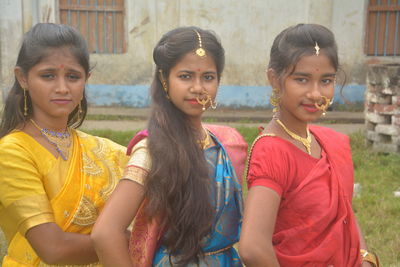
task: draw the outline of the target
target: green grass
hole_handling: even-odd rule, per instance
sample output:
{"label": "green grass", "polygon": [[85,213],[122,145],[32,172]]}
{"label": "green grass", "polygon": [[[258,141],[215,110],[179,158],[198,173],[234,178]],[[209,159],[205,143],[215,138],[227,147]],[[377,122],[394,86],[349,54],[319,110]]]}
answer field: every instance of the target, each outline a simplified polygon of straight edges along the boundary
{"label": "green grass", "polygon": [[355,169],[355,181],[362,185],[360,196],[354,198],[353,207],[362,229],[365,238],[370,249],[378,253],[382,262],[382,266],[400,266],[400,198],[394,198],[394,190],[400,190],[400,179],[398,179],[400,172],[400,154],[394,154],[373,153],[365,146],[363,135],[359,133],[351,135],[353,158]]}
{"label": "green grass", "polygon": [[[394,198],[393,191],[400,188],[400,179],[398,179],[400,171],[400,155],[396,154],[389,154],[375,153],[365,146],[363,136],[361,132],[350,135],[351,139],[353,158],[355,169],[355,182],[360,183],[362,187],[361,192],[358,196],[354,198],[353,207],[363,232],[369,248],[380,256],[382,266],[400,266],[400,198]],[[109,138],[122,145],[126,145],[136,131],[130,131],[120,132],[109,130],[94,130],[86,132],[93,134]],[[258,133],[258,129],[254,127],[237,127],[238,130],[243,136],[250,146]],[[0,252],[5,245],[0,242]],[[245,187],[243,192],[247,193]]]}
{"label": "green grass", "polygon": [[[353,200],[353,208],[360,225],[369,248],[380,256],[382,266],[400,266],[400,198],[394,198],[393,190],[400,189],[400,179],[395,178],[400,174],[400,155],[396,154],[385,154],[372,152],[365,144],[363,134],[359,132],[350,135],[355,172],[355,182],[361,184],[361,193]],[[90,133],[103,136],[111,139],[123,145],[127,144],[135,131],[129,132],[117,132],[109,130],[105,131],[90,131]],[[237,129],[242,135],[250,147],[253,141],[260,131],[255,127],[238,127]],[[244,184],[244,193],[247,194],[247,189]]]}

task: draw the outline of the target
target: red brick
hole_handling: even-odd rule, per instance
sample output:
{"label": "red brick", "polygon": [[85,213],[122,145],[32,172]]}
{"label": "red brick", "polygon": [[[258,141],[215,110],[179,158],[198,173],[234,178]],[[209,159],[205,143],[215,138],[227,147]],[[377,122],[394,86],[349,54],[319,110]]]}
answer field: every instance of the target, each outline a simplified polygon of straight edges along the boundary
{"label": "red brick", "polygon": [[392,124],[398,127],[400,127],[400,115],[393,115],[392,118]]}
{"label": "red brick", "polygon": [[399,112],[398,107],[399,106],[393,105],[376,104],[373,106],[373,110],[377,113],[387,115],[393,115]]}

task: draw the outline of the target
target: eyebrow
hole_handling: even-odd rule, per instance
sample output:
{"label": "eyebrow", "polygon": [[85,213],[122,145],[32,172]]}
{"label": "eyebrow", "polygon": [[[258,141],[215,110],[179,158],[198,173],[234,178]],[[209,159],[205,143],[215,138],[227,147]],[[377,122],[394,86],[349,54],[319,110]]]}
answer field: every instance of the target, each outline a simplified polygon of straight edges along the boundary
{"label": "eyebrow", "polygon": [[[39,72],[55,71],[58,69],[56,68],[48,67],[50,68],[40,69]],[[77,70],[73,68],[66,68],[67,71],[72,72],[78,73],[82,73],[82,71]]]}
{"label": "eyebrow", "polygon": [[[184,70],[180,70],[179,73],[183,72],[191,74],[195,73],[197,71]],[[217,72],[215,71],[207,71],[203,72],[203,74],[217,74]]]}
{"label": "eyebrow", "polygon": [[[304,76],[308,77],[313,76],[309,73],[299,72],[295,72],[290,75],[300,76]],[[327,73],[322,75],[324,77],[335,77],[336,75],[336,73]]]}

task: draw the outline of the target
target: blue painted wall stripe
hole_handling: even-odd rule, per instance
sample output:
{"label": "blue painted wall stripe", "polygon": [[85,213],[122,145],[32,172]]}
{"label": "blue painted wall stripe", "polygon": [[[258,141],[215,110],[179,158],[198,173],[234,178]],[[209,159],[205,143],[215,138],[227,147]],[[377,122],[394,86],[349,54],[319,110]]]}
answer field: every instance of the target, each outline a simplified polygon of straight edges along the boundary
{"label": "blue painted wall stripe", "polygon": [[[133,86],[123,85],[88,85],[86,90],[89,103],[96,106],[111,106],[142,107],[149,107],[149,85],[137,85]],[[272,91],[270,86],[247,86],[221,85],[218,92],[217,99],[219,105],[235,108],[266,108],[270,107],[269,101],[269,97]],[[348,85],[343,88],[343,94],[348,101],[355,102],[363,102],[366,85]],[[334,102],[343,104],[345,102],[340,95],[340,88],[339,86],[335,88],[335,95]]]}

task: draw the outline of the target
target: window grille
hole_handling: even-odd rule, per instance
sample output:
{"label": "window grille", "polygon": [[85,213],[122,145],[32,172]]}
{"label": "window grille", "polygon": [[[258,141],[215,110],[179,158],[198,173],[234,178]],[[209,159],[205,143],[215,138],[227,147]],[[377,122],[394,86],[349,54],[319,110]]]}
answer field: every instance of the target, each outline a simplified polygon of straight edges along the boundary
{"label": "window grille", "polygon": [[400,56],[400,0],[370,0],[368,6],[365,45],[365,54],[372,56]]}
{"label": "window grille", "polygon": [[126,51],[124,25],[124,0],[59,0],[60,16],[60,22],[77,28],[85,38],[88,44],[89,51],[92,53],[123,53]]}

